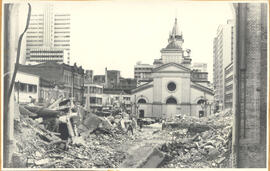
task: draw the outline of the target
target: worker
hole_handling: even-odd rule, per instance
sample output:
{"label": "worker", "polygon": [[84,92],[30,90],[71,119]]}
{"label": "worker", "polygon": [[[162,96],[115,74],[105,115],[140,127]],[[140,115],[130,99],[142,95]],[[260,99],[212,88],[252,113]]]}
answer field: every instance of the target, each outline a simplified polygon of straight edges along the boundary
{"label": "worker", "polygon": [[128,133],[130,131],[133,136],[133,127],[131,123],[128,123],[127,130]]}
{"label": "worker", "polygon": [[143,123],[142,119],[138,118],[137,122],[140,128],[141,129],[142,129]]}

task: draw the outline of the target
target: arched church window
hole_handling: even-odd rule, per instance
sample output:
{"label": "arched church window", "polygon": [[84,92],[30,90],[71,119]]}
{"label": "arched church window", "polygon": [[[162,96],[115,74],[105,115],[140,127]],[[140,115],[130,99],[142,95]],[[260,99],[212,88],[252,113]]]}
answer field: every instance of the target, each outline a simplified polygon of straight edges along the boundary
{"label": "arched church window", "polygon": [[177,102],[175,98],[173,97],[171,97],[167,99],[166,104],[177,104]]}
{"label": "arched church window", "polygon": [[138,103],[146,103],[146,100],[144,99],[140,99],[139,98]]}
{"label": "arched church window", "polygon": [[169,82],[171,83],[168,83],[167,87],[169,91],[175,91],[176,89],[176,84],[173,82]]}
{"label": "arched church window", "polygon": [[205,100],[203,99],[199,99],[201,100],[198,100],[197,104],[204,104],[205,102]]}

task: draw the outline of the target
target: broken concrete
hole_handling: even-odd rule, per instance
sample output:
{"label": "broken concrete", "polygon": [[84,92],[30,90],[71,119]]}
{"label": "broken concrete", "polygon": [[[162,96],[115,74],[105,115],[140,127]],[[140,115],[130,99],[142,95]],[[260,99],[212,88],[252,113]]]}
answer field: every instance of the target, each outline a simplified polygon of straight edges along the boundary
{"label": "broken concrete", "polygon": [[151,153],[149,155],[146,160],[146,162],[140,165],[140,168],[158,168],[165,158],[165,154],[163,153],[159,150],[158,149],[156,146]]}
{"label": "broken concrete", "polygon": [[[225,167],[228,168],[232,167],[231,162],[231,150],[232,117],[232,113],[225,112],[203,119],[185,116],[175,119],[174,123],[175,127],[165,127],[165,131],[169,131],[172,136],[172,141],[165,144],[161,147],[161,151],[165,152],[170,157],[160,166],[163,168],[187,168],[191,167],[200,168]],[[208,129],[203,129],[199,130],[199,128],[202,126]],[[180,126],[183,129],[179,129]]]}

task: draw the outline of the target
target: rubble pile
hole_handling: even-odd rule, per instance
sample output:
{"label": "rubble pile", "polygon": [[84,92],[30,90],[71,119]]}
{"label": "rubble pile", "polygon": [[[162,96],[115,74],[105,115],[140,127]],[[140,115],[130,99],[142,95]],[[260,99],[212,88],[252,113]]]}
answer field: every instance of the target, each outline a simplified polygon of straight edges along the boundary
{"label": "rubble pile", "polygon": [[42,124],[40,124],[36,121],[30,118],[21,117],[20,120],[15,122],[15,132],[16,146],[18,150],[19,155],[25,157],[24,166],[19,167],[40,168],[113,168],[118,167],[121,162],[125,159],[126,154],[121,151],[117,151],[117,147],[122,143],[135,137],[128,136],[116,127],[111,132],[106,134],[102,134],[99,132],[90,133],[89,135],[84,137],[79,140],[80,143],[73,144],[68,141],[61,140],[58,136],[56,136],[51,132],[44,129]]}
{"label": "rubble pile", "polygon": [[[163,122],[161,131],[161,124],[157,123],[146,126],[145,132],[141,130],[135,131],[137,126],[135,118],[129,118],[126,114],[104,117],[98,116],[84,109],[80,106],[74,104],[72,99],[63,100],[61,98],[49,106],[39,106],[32,104],[25,106],[19,106],[17,111],[19,114],[14,123],[14,137],[16,146],[13,158],[13,167],[26,168],[118,168],[129,155],[128,149],[141,141],[158,143],[164,145],[158,146],[159,150],[166,154],[158,164],[160,167],[171,168],[184,168],[193,167],[197,168],[224,167],[230,167],[231,159],[232,117],[232,112],[228,111],[222,112],[202,118],[198,118],[184,115],[179,115],[173,120],[169,122]],[[155,160],[156,154],[152,154]]]}
{"label": "rubble pile", "polygon": [[[231,168],[231,152],[232,130],[232,111],[225,111],[208,117],[202,118],[197,118],[186,116],[180,116],[178,119],[174,120],[174,126],[177,123],[183,125],[172,127],[165,127],[166,131],[168,131],[172,138],[170,142],[163,144],[160,150],[166,153],[167,156],[161,167],[166,168],[226,168]],[[203,128],[203,130],[199,130],[199,128]]]}
{"label": "rubble pile", "polygon": [[19,105],[17,112],[20,113],[14,123],[14,136],[16,143],[16,149],[14,154],[13,167],[44,168],[113,168],[118,167],[120,163],[126,158],[126,152],[119,148],[122,143],[130,140],[134,140],[135,135],[129,135],[126,128],[126,122],[131,123],[132,121],[119,118],[118,123],[116,117],[108,118],[104,117],[100,117],[85,110],[80,106],[74,105],[73,100],[58,98],[60,99],[48,106],[38,106],[34,104],[30,104],[23,106]]}

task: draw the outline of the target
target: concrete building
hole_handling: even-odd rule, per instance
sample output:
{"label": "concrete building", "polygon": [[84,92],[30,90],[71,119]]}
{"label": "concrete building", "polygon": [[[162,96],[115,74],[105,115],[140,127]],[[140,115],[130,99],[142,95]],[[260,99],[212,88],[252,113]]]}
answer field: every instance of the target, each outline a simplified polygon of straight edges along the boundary
{"label": "concrete building", "polygon": [[134,78],[138,81],[138,85],[139,85],[143,82],[148,82],[152,80],[151,75],[152,71],[154,67],[154,65],[147,64],[143,64],[139,62],[138,61],[134,67]]}
{"label": "concrete building", "polygon": [[119,88],[125,90],[129,90],[133,89],[137,87],[137,80],[132,78],[121,78],[120,81],[120,83],[117,88]]}
{"label": "concrete building", "polygon": [[228,108],[232,109],[233,99],[233,63],[230,63],[229,65],[225,67],[225,92],[224,97],[225,95],[224,101],[224,105],[225,109],[229,109]]}
{"label": "concrete building", "polygon": [[208,80],[208,72],[200,72],[196,70],[192,70],[191,73],[191,79],[192,81],[207,87],[211,89],[211,86],[209,81]]}
{"label": "concrete building", "polygon": [[202,72],[207,72],[207,63],[202,63],[196,62],[192,64],[192,70],[196,70]]}
{"label": "concrete building", "polygon": [[225,87],[225,67],[232,62],[234,49],[233,48],[235,43],[234,32],[234,25],[232,20],[228,20],[227,24],[221,25],[218,27],[216,37],[214,38],[213,47],[213,77],[215,100],[216,105],[217,104],[218,108],[223,109],[224,107],[224,103],[225,99],[224,95],[225,91],[224,85]]}
{"label": "concrete building", "polygon": [[115,89],[104,89],[103,94],[103,105],[106,106],[112,106],[121,108],[125,110],[127,111],[125,112],[131,113],[132,109],[132,107],[131,94],[127,91],[121,89],[117,89],[113,88]]}
{"label": "concrete building", "polygon": [[124,90],[130,90],[136,87],[137,86],[137,82],[136,79],[130,78],[125,78],[121,77],[120,72],[119,70],[107,70],[107,68],[105,68],[105,75],[95,75],[93,78],[93,83],[101,85],[105,88],[103,89],[112,89],[119,90],[117,89]]}
{"label": "concrete building", "polygon": [[[78,102],[82,103],[84,88],[83,90],[84,82],[84,71],[81,66],[77,67],[76,63],[72,66],[65,64],[59,64],[55,62],[46,62],[48,63],[43,63],[35,65],[20,65],[19,68],[20,71],[33,74],[39,76],[41,80],[41,84],[44,88],[40,90],[40,97],[39,101],[43,102],[41,101],[47,100],[53,96],[54,99],[56,99],[61,95],[67,98],[68,97],[74,97],[74,100]],[[51,92],[55,92],[56,93],[51,93]]]}
{"label": "concrete building", "polygon": [[105,68],[105,88],[115,88],[119,86],[120,82],[120,71],[118,70],[107,70],[107,68]]}
{"label": "concrete building", "polygon": [[94,75],[93,78],[93,83],[101,85],[104,87],[105,85],[105,75]]}
{"label": "concrete building", "polygon": [[44,4],[40,5],[34,4],[32,8],[31,18],[30,20],[29,27],[26,33],[26,64],[36,64],[48,61],[52,61],[69,64],[70,62],[70,14],[59,14],[54,12],[54,8],[52,4]]}
{"label": "concrete building", "polygon": [[175,117],[176,114],[183,114],[201,117],[211,114],[211,107],[207,105],[213,100],[213,90],[201,84],[200,82],[207,80],[207,73],[197,74],[204,76],[201,78],[197,78],[195,73],[190,69],[191,60],[189,56],[185,56],[182,47],[183,40],[182,35],[178,30],[177,21],[176,19],[172,32],[169,36],[169,43],[167,47],[161,50],[163,64],[161,64],[153,69],[152,74],[153,81],[136,88],[131,91],[132,97],[131,101],[138,105],[132,109],[139,117],[161,118],[166,119]]}
{"label": "concrete building", "polygon": [[90,107],[90,111],[94,112],[102,107],[103,90],[103,86],[95,84],[89,83],[85,83],[84,86],[84,102],[85,106],[89,109]]}
{"label": "concrete building", "polygon": [[31,102],[30,96],[37,101],[39,99],[40,81],[39,76],[23,72],[19,71],[16,76],[15,80],[15,84],[14,88],[15,92],[14,91],[16,101],[19,103],[27,103]]}
{"label": "concrete building", "polygon": [[93,70],[85,70],[84,82],[87,83],[93,83]]}
{"label": "concrete building", "polygon": [[37,49],[30,49],[29,52],[29,56],[30,56],[27,61],[27,64],[36,64],[50,61],[62,63],[69,63],[68,60],[67,53],[64,49],[48,48],[39,48]]}
{"label": "concrete building", "polygon": [[161,58],[159,59],[154,59],[153,65],[155,67],[153,68],[161,66],[163,63]]}

